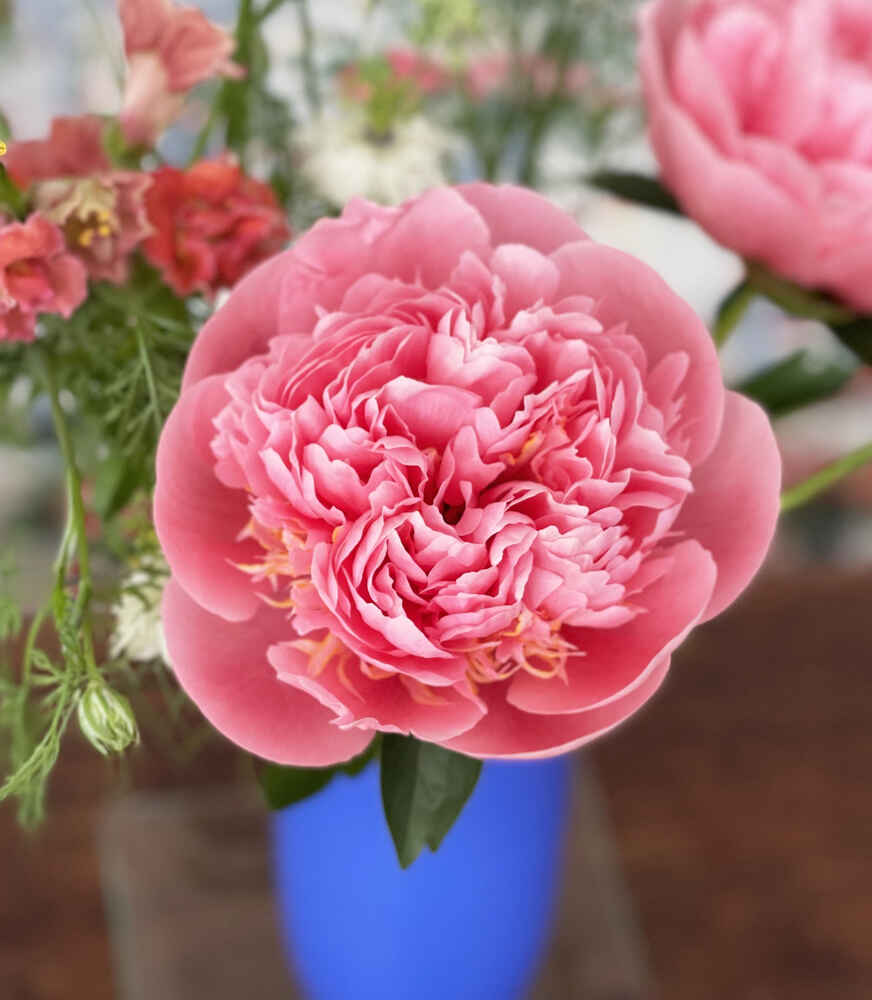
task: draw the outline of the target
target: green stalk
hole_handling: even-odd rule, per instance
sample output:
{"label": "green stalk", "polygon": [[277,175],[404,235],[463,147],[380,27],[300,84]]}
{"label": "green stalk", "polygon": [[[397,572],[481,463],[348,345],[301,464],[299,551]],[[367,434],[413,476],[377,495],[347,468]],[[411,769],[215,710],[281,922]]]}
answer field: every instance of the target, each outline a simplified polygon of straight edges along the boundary
{"label": "green stalk", "polygon": [[71,623],[78,631],[82,646],[87,672],[97,680],[101,677],[94,658],[93,637],[87,612],[93,589],[90,561],[85,522],[86,514],[82,497],[81,478],[67,421],[60,402],[58,389],[48,351],[40,344],[34,352],[38,359],[44,384],[50,403],[55,433],[64,463],[67,489],[67,523],[55,563],[55,580],[52,601],[56,624],[60,632],[67,604],[66,583],[72,557],[77,558],[79,579]]}
{"label": "green stalk", "polygon": [[781,503],[782,512],[787,512],[803,505],[811,500],[872,460],[872,442],[869,442],[826,466],[810,477],[782,494]]}
{"label": "green stalk", "polygon": [[306,96],[312,113],[316,115],[321,111],[321,99],[318,84],[317,73],[312,56],[314,49],[314,31],[308,4],[308,0],[295,0],[297,8],[302,47],[301,62]]}

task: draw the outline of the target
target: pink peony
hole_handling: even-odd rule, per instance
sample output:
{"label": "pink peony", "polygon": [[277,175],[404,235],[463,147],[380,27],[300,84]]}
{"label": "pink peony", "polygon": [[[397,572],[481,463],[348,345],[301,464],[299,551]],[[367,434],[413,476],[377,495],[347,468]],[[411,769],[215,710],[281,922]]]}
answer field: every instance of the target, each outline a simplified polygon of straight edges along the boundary
{"label": "pink peony", "polygon": [[254,266],[273,254],[288,242],[290,231],[273,191],[269,186],[246,175],[229,157],[197,162],[186,171],[164,166],[152,174],[153,184],[146,196],[148,217],[154,232],[143,246],[150,262],[160,270],[166,282],[182,297],[199,290],[208,294],[233,285]]}
{"label": "pink peony", "polygon": [[198,8],[178,5],[169,0],[118,0],[128,65],[123,104],[120,120],[125,139],[133,145],[150,145],[178,113],[188,90],[215,76],[238,77],[244,75],[244,70],[230,59],[236,44],[230,34],[212,23]]}
{"label": "pink peony", "polygon": [[658,0],[643,11],[641,58],[652,140],[665,180],[685,210],[721,243],[795,281],[832,292],[859,310],[872,309],[872,5],[862,0]]}
{"label": "pink peony", "polygon": [[0,341],[29,341],[34,339],[37,315],[51,312],[68,318],[86,296],[86,273],[82,263],[66,251],[62,234],[59,228],[35,212],[24,222],[13,222],[0,226]]}
{"label": "pink peony", "polygon": [[43,216],[61,227],[68,247],[83,263],[92,278],[122,283],[128,278],[130,254],[151,231],[146,219],[144,195],[151,181],[147,175],[138,172],[113,170],[101,143],[102,122],[94,116],[54,118],[48,139],[19,142],[10,147],[5,161],[11,176],[20,187],[32,189],[32,204]]}
{"label": "pink peony", "polygon": [[183,687],[224,735],[262,757],[303,765],[327,764],[359,752],[376,730],[407,733],[479,757],[546,756],[573,749],[618,724],[651,697],[666,673],[672,652],[694,625],[719,613],[750,582],[772,537],[778,509],[780,462],[769,423],[757,405],[724,389],[711,337],[696,316],[645,264],[586,238],[571,219],[529,190],[476,184],[432,191],[396,209],[353,200],[340,219],[321,221],[289,250],[264,264],[241,284],[201,332],[188,359],[180,401],[165,426],[157,458],[156,526],[172,572],[163,607],[170,656]]}

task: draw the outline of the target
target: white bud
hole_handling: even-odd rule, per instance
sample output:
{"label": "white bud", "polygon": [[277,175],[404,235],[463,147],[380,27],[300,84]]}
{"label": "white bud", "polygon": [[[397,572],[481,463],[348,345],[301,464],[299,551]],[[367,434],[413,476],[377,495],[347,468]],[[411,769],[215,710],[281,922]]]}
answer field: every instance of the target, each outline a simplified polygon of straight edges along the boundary
{"label": "white bud", "polygon": [[89,742],[102,754],[107,755],[113,752],[120,752],[139,742],[139,732],[129,700],[101,681],[92,681],[80,697],[77,712],[80,729]]}

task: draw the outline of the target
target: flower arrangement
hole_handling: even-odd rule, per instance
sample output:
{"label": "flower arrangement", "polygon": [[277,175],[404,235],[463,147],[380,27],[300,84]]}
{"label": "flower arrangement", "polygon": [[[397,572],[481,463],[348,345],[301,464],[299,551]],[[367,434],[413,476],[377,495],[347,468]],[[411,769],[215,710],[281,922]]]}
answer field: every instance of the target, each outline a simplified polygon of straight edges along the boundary
{"label": "flower arrangement", "polygon": [[[573,129],[590,156],[626,127],[636,90],[622,69],[631,36],[628,5],[553,0],[536,37],[521,6],[436,0],[404,6],[408,45],[352,53],[327,79],[315,64],[309,8],[294,3],[304,44],[296,106],[270,91],[267,28],[283,0],[242,0],[233,34],[173,0],[119,0],[127,72],[117,114],[55,118],[47,138],[8,141],[0,172],[0,389],[6,412],[46,399],[66,472],[67,518],[48,598],[33,619],[0,690],[12,754],[0,799],[17,798],[24,822],[40,819],[48,778],[73,720],[99,753],[122,753],[140,740],[135,691],[148,671],[179,687],[218,731],[254,757],[269,804],[282,807],[379,756],[386,816],[403,866],[440,843],[474,788],[482,759],[561,755],[608,732],[641,707],[666,678],[672,654],[694,627],[723,611],[748,585],[769,549],[780,506],[800,503],[872,457],[870,444],[781,496],[781,462],[767,409],[787,392],[798,406],[834,390],[810,372],[778,369],[743,394],[725,387],[717,350],[752,297],[765,294],[795,314],[823,319],[859,358],[872,362],[869,195],[872,20],[848,0],[721,3],[657,0],[642,11],[640,60],[652,142],[663,180],[601,171],[576,179],[687,215],[747,260],[747,275],[725,302],[713,332],[645,263],[588,238],[574,219],[541,195],[543,147],[553,130]],[[167,139],[199,97],[201,118],[182,158]],[[22,615],[9,601],[0,604],[0,639],[17,637]]]}

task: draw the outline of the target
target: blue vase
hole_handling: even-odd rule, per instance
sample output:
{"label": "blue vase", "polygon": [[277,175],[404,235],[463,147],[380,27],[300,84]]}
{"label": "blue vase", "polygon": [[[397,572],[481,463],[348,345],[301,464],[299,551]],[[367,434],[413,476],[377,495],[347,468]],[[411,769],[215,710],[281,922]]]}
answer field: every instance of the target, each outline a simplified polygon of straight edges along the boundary
{"label": "blue vase", "polygon": [[473,797],[435,855],[426,850],[408,870],[400,870],[382,811],[377,765],[353,780],[341,775],[314,797],[273,817],[275,879],[287,953],[307,1000],[519,1000],[529,990],[546,947],[555,911],[570,799],[572,763],[566,757],[540,762],[486,762]]}

